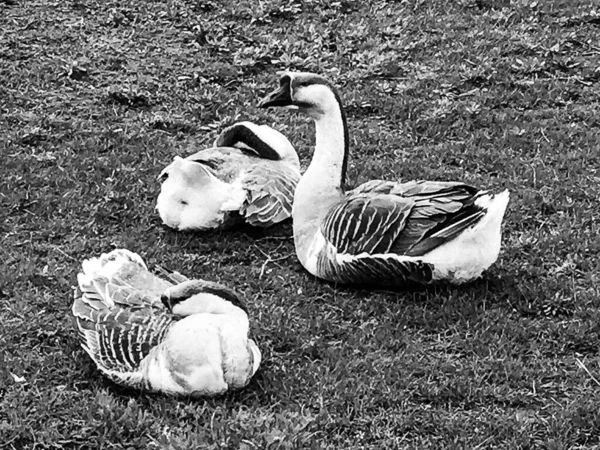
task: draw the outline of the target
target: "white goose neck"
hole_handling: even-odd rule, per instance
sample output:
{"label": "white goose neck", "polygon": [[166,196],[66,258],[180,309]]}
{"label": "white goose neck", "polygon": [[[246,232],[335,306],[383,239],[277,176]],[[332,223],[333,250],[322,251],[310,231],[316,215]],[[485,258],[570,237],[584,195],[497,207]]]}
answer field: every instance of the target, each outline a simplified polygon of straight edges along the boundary
{"label": "white goose neck", "polygon": [[307,171],[314,172],[318,172],[319,178],[331,188],[341,188],[344,176],[346,151],[345,132],[345,125],[339,110],[324,114],[315,120],[315,130],[316,136],[314,154],[310,165]]}
{"label": "white goose neck", "polygon": [[346,124],[339,102],[335,101],[327,104],[314,119],[316,138],[314,153],[311,163],[299,182],[295,192],[293,208],[293,221],[296,250],[298,257],[305,266],[308,258],[312,243],[316,236],[322,220],[330,210],[343,197],[343,182],[346,162],[347,140]]}

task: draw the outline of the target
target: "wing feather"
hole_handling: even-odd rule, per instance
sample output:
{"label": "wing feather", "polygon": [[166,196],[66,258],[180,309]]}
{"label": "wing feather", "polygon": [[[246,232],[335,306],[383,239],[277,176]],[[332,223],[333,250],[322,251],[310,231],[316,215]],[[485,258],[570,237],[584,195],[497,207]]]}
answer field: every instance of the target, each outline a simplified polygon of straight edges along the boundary
{"label": "wing feather", "polygon": [[322,233],[336,248],[338,253],[354,255],[365,253],[387,253],[398,234],[402,230],[414,204],[412,200],[383,194],[379,195],[368,195],[360,194],[351,197],[337,205],[326,217],[322,225]]}
{"label": "wing feather", "polygon": [[[132,386],[143,381],[139,369],[140,363],[162,339],[175,319],[167,312],[159,297],[165,289],[173,285],[172,281],[164,280],[150,273],[139,256],[123,250],[115,250],[98,258],[93,258],[82,263],[83,272],[79,274],[72,311],[76,321],[83,349],[88,353],[100,370],[115,381]],[[179,277],[170,276],[173,281]]]}
{"label": "wing feather", "polygon": [[344,283],[360,284],[393,285],[404,284],[413,282],[426,283],[432,281],[433,271],[432,266],[421,261],[410,261],[384,257],[385,256],[357,256],[353,257],[341,264],[337,264],[325,259],[322,262],[322,269],[329,279],[334,279]]}
{"label": "wing feather", "polygon": [[321,230],[322,234],[337,250],[338,254],[357,255],[365,253],[370,255],[391,253],[408,256],[420,256],[451,240],[476,223],[485,215],[486,210],[475,204],[475,199],[486,193],[463,183],[415,181],[404,183],[397,183],[378,180],[372,180],[349,192],[347,197],[329,212],[322,223]]}
{"label": "wing feather", "polygon": [[176,271],[170,271],[158,265],[155,265],[155,270],[164,278],[169,280],[173,284],[179,284],[189,280],[189,278]]}
{"label": "wing feather", "polygon": [[376,180],[370,180],[360,185],[354,189],[348,192],[349,195],[366,194],[389,194],[392,190],[398,183],[392,181]]}
{"label": "wing feather", "polygon": [[272,164],[257,164],[249,169],[242,181],[242,185],[248,194],[241,208],[240,212],[252,226],[268,226],[289,218],[291,215],[293,198],[296,186],[299,180],[299,172],[289,167],[285,164],[280,164],[276,166]]}
{"label": "wing feather", "polygon": [[141,362],[155,346],[161,342],[169,327],[175,320],[166,312],[147,307],[139,309],[126,310],[121,307],[107,308],[99,311],[87,306],[84,293],[80,297],[76,297],[73,308],[73,315],[75,316],[83,347],[101,370],[106,373],[111,373],[115,376],[120,373],[126,374],[137,371]]}

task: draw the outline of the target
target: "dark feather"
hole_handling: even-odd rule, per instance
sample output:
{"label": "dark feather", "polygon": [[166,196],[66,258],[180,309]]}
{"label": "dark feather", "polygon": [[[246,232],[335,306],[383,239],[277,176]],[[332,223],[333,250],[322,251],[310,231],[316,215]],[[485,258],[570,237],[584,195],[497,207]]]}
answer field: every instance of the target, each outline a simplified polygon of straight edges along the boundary
{"label": "dark feather", "polygon": [[252,149],[259,157],[270,160],[280,160],[281,156],[277,151],[267,144],[250,129],[243,124],[235,124],[229,127],[228,127],[220,134],[215,143],[215,147],[232,147],[239,143],[243,143]]}
{"label": "dark feather", "polygon": [[398,234],[403,228],[414,202],[387,195],[370,196],[366,195],[359,195],[351,197],[330,211],[322,224],[322,232],[335,247],[339,253],[354,255],[366,252],[371,254],[380,253],[387,253]]}
{"label": "dark feather", "polygon": [[349,262],[345,262],[340,264],[334,264],[326,258],[322,258],[319,262],[320,267],[320,271],[326,279],[335,280],[342,283],[359,284],[371,284],[392,286],[401,284],[414,283],[420,283],[425,284],[431,282],[433,275],[433,267],[420,261],[400,261],[391,258],[375,257],[369,257],[365,258],[357,258]]}
{"label": "dark feather", "polygon": [[230,302],[247,313],[248,311],[246,305],[235,291],[219,283],[203,280],[189,280],[178,285],[171,289],[167,300],[171,309],[177,304],[182,302],[197,294],[204,293],[212,294]]}
{"label": "dark feather", "polygon": [[[141,306],[133,305],[129,308],[116,306],[111,308],[102,303],[104,307],[98,310],[96,308],[100,302],[94,300],[90,301],[84,293],[74,299],[73,313],[77,321],[84,347],[89,350],[97,364],[105,371],[120,372],[135,371],[141,362],[149,353],[151,349],[160,343],[174,319],[164,311],[159,311],[147,305]],[[85,334],[86,330],[94,336],[91,342]]]}
{"label": "dark feather", "polygon": [[325,218],[321,228],[323,234],[339,253],[352,255],[393,253],[408,256],[421,256],[456,237],[479,221],[487,213],[484,209],[475,205],[474,201],[481,193],[475,188],[463,183],[414,181],[401,183],[373,180],[362,185],[350,192],[347,198],[331,210]]}

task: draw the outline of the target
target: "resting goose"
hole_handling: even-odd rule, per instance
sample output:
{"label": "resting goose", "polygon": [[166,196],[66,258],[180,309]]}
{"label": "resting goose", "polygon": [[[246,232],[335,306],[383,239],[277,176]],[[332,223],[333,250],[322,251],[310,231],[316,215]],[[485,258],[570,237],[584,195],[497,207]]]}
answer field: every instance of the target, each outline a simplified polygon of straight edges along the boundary
{"label": "resting goose", "polygon": [[284,72],[280,79],[280,87],[260,102],[260,107],[283,107],[304,113],[316,122],[316,140],[314,154],[309,167],[300,179],[295,192],[292,215],[296,253],[303,266],[316,277],[335,282],[395,286],[401,286],[411,282],[429,283],[439,279],[459,284],[476,278],[498,258],[501,240],[501,224],[509,199],[508,190],[495,195],[460,182],[440,182],[420,181],[400,182],[372,180],[352,190],[345,190],[344,186],[348,156],[348,130],[344,110],[337,90],[326,78],[310,73]]}
{"label": "resting goose", "polygon": [[103,374],[118,384],[146,391],[197,397],[221,394],[229,389],[241,388],[248,384],[261,363],[261,353],[254,341],[248,337],[249,325],[246,308],[234,291],[216,283],[199,280],[190,280],[176,272],[159,277],[149,272],[140,256],[125,249],[118,249],[83,262],[72,310],[80,334],[81,344]]}
{"label": "resting goose", "polygon": [[254,226],[266,227],[290,218],[293,193],[300,176],[299,158],[294,148],[284,135],[270,127],[249,122],[239,122],[225,129],[216,140],[213,147],[196,153],[185,158],[175,157],[174,161],[160,173],[159,179],[163,180],[156,207],[162,220],[167,226],[179,230],[200,230],[224,228],[243,220]]}

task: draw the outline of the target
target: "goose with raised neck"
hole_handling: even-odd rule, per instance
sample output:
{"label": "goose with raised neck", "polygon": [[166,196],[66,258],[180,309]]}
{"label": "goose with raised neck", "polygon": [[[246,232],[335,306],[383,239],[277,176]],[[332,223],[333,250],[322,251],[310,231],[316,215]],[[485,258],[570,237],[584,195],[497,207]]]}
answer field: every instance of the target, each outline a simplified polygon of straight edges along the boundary
{"label": "goose with raised neck", "polygon": [[509,199],[509,191],[493,194],[459,182],[425,181],[402,182],[373,180],[348,191],[344,188],[349,142],[345,114],[339,94],[333,84],[326,78],[312,73],[284,72],[280,78],[280,86],[260,102],[260,107],[284,107],[305,114],[314,120],[316,137],[313,159],[297,185],[293,208],[294,238],[298,259],[310,273],[325,280],[343,283],[402,286],[415,282],[424,283],[443,280],[459,284],[476,278],[498,259],[501,240],[501,225]]}

